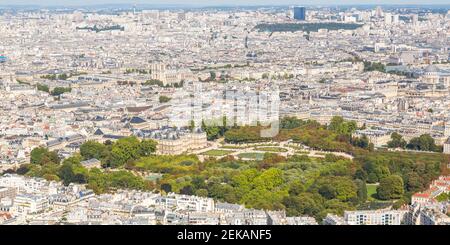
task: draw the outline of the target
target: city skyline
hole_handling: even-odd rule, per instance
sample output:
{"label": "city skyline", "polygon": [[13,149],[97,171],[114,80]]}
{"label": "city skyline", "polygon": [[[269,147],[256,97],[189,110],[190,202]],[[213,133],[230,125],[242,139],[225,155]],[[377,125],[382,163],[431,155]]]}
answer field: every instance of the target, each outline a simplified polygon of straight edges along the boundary
{"label": "city skyline", "polygon": [[[344,225],[342,231],[353,225],[450,225],[450,5],[417,6],[351,5],[354,1],[341,1],[346,7],[310,6],[307,1],[279,1],[284,6],[221,7],[178,7],[184,5],[138,5],[144,3],[158,4],[163,1],[135,1],[125,5],[99,5],[95,7],[0,7],[0,191],[0,225],[223,225]],[[264,239],[272,228],[263,227],[246,235]],[[161,235],[166,241],[190,239],[192,233],[182,232],[181,236]],[[227,3],[271,4],[275,1],[227,1]],[[222,239],[205,232],[199,233],[205,242]],[[206,4],[206,1],[193,1],[189,4]],[[213,1],[208,4],[224,4],[226,1]],[[172,226],[179,232],[186,227]],[[57,3],[52,0],[39,3]],[[81,4],[88,1],[70,1]],[[182,1],[163,2],[174,4]]]}
{"label": "city skyline", "polygon": [[285,5],[345,5],[422,5],[447,5],[450,3],[445,0],[433,0],[427,1],[417,0],[413,1],[403,0],[396,0],[390,1],[384,0],[380,1],[368,0],[359,1],[355,0],[345,0],[341,1],[331,0],[320,0],[318,1],[314,0],[299,1],[283,0],[279,1],[267,0],[216,0],[212,1],[204,0],[196,0],[186,3],[186,1],[176,0],[167,0],[163,1],[159,0],[99,0],[95,1],[81,0],[66,0],[62,1],[58,0],[45,0],[37,2],[30,0],[20,0],[10,1],[0,0],[0,6],[5,5],[22,5],[45,6],[81,6],[104,5],[120,5],[124,4],[129,5],[169,5],[200,6],[245,6],[249,5],[253,6],[264,5],[272,5],[276,6]]}

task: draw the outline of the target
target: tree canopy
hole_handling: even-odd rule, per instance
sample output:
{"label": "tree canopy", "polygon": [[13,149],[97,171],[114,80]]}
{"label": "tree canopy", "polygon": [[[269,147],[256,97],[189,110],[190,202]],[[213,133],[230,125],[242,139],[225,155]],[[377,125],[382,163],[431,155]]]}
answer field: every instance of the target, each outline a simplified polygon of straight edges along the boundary
{"label": "tree canopy", "polygon": [[379,199],[385,200],[398,199],[402,197],[404,193],[403,181],[401,177],[397,175],[391,175],[381,180],[379,185],[377,188],[377,195]]}

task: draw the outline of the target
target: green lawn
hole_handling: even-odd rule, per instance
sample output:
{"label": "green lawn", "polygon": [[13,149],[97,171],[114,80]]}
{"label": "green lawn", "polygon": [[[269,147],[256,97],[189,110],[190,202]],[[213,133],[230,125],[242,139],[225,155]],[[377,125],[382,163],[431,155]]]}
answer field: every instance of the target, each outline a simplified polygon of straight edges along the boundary
{"label": "green lawn", "polygon": [[156,181],[160,179],[162,179],[163,175],[158,173],[152,173],[145,177],[146,180],[152,181]]}
{"label": "green lawn", "polygon": [[368,184],[366,185],[367,187],[367,196],[369,201],[379,200],[376,197],[376,192],[378,191],[376,191],[378,184]]}
{"label": "green lawn", "polygon": [[243,158],[259,160],[262,160],[264,157],[264,153],[261,153],[252,152],[248,153],[242,153],[238,154],[238,157]]}
{"label": "green lawn", "polygon": [[228,149],[244,149],[248,147],[245,147],[237,145],[233,146],[235,145],[223,145],[219,148]]}
{"label": "green lawn", "polygon": [[301,150],[299,151],[305,150],[305,148],[293,145],[288,145],[286,146],[295,150]]}
{"label": "green lawn", "polygon": [[254,150],[264,151],[273,152],[286,152],[289,150],[279,147],[255,147]]}
{"label": "green lawn", "polygon": [[307,151],[295,151],[296,154],[305,154],[307,155],[311,152]]}
{"label": "green lawn", "polygon": [[227,155],[232,153],[235,151],[225,150],[219,150],[213,149],[215,150],[210,150],[203,153],[201,154],[204,155],[218,157]]}

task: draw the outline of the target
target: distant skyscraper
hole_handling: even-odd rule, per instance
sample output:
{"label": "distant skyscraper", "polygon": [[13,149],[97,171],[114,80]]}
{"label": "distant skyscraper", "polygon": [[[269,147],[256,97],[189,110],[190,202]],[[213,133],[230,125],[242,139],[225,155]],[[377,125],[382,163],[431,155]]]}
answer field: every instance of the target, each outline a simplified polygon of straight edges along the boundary
{"label": "distant skyscraper", "polygon": [[399,22],[399,15],[397,14],[393,15],[392,16],[392,23],[394,24],[398,24]]}
{"label": "distant skyscraper", "polygon": [[294,19],[299,20],[306,20],[306,8],[304,7],[294,7],[293,11],[294,13]]}
{"label": "distant skyscraper", "polygon": [[418,15],[417,14],[413,14],[411,18],[412,23],[413,25],[417,25],[418,23]]}
{"label": "distant skyscraper", "polygon": [[385,13],[384,18],[385,24],[388,25],[392,23],[392,15],[389,13]]}

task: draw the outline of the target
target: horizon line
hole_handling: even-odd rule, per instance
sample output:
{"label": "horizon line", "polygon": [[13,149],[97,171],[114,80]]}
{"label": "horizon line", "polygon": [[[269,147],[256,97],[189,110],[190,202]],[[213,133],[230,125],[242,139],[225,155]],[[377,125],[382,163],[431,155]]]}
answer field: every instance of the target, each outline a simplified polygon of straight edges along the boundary
{"label": "horizon line", "polygon": [[450,6],[450,3],[384,3],[380,4],[372,3],[362,3],[348,4],[338,3],[316,4],[250,4],[207,4],[185,3],[168,4],[162,3],[156,4],[148,3],[140,3],[136,4],[132,3],[101,3],[97,4],[93,3],[79,4],[36,4],[0,4],[0,7],[82,7],[105,6],[159,6],[163,7],[176,6],[185,6],[208,7],[275,7],[298,6],[310,6],[314,7],[331,6]]}

